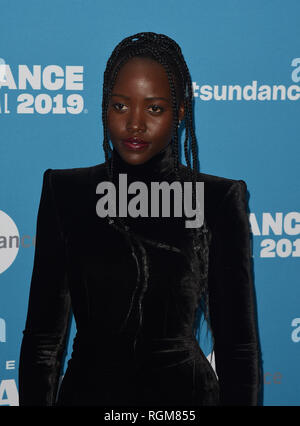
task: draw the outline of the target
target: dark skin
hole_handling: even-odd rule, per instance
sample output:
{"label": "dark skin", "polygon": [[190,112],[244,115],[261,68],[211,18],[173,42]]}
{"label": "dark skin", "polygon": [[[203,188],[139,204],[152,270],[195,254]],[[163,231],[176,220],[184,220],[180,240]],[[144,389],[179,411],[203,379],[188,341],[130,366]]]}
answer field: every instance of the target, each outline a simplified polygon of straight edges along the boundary
{"label": "dark skin", "polygon": [[[168,78],[165,70],[163,66],[157,62],[149,58],[140,58],[136,57],[129,60],[121,69],[118,74],[112,93],[107,112],[108,128],[111,141],[113,145],[124,161],[132,165],[137,165],[145,163],[157,154],[170,143],[172,136],[172,126],[173,116],[171,94]],[[136,150],[128,149],[122,141],[128,138],[136,138],[149,142],[143,150]],[[184,107],[182,102],[179,108],[179,113],[178,117],[181,121],[184,116]]]}

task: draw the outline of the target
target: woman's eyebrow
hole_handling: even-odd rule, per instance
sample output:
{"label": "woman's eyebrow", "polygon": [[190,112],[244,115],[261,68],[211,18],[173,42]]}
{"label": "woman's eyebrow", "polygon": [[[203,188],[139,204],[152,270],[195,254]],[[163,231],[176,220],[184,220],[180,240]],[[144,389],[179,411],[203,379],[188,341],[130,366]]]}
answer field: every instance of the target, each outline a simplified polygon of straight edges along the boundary
{"label": "woman's eyebrow", "polygon": [[145,100],[165,100],[163,101],[169,102],[170,100],[170,99],[162,97],[146,97]]}
{"label": "woman's eyebrow", "polygon": [[114,97],[112,96],[123,97],[125,99],[129,100],[130,98],[126,96],[121,94],[114,93],[110,96]]}
{"label": "woman's eyebrow", "polygon": [[[151,101],[156,100],[163,100],[167,102],[170,102],[170,99],[162,97],[147,97],[143,99],[150,101],[149,100]],[[116,93],[113,93],[111,96],[121,97],[127,100],[130,100],[130,97],[120,94]]]}

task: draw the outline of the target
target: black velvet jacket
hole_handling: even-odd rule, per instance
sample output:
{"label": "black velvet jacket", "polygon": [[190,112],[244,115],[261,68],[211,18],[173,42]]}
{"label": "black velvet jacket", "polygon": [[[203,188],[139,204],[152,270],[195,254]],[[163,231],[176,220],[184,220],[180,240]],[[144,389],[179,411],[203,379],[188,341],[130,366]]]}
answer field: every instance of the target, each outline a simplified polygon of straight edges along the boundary
{"label": "black velvet jacket", "polygon": [[[120,330],[128,311],[139,273],[135,260],[124,234],[96,215],[96,187],[99,182],[108,180],[104,163],[92,167],[61,170],[49,169],[45,171],[37,223],[36,246],[27,318],[20,355],[19,380],[20,405],[147,405],[151,404],[194,405],[258,405],[261,378],[250,246],[250,232],[248,219],[245,182],[199,173],[198,180],[204,182],[205,220],[211,233],[208,270],[209,314],[215,345],[214,350],[218,380],[193,335],[197,299],[194,295],[188,266],[180,253],[149,245],[146,250],[149,262],[149,280],[143,303],[143,320],[138,348],[141,352],[134,352],[132,343],[137,321],[137,308],[133,308],[125,329]],[[186,231],[175,220],[138,218],[127,222],[142,236],[180,248],[184,244]],[[143,166],[127,166],[115,153],[115,166],[120,172],[127,173],[131,181],[169,180],[172,175],[170,160],[166,150]],[[71,311],[74,315],[77,331],[73,346],[73,353],[56,402],[58,385]],[[191,180],[186,167],[181,165],[180,172],[185,181]]]}

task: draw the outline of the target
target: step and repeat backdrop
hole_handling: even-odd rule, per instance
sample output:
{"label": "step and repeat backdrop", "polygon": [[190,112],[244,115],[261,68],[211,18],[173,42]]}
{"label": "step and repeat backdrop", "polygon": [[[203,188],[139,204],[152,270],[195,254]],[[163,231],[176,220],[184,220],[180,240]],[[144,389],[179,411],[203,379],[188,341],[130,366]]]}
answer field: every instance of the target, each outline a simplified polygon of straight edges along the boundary
{"label": "step and repeat backdrop", "polygon": [[[246,181],[249,193],[249,218],[252,234],[255,286],[259,332],[263,363],[263,406],[300,406],[300,373],[299,362],[300,340],[300,139],[300,2],[296,0],[229,0],[143,1],[139,0],[106,2],[99,0],[46,0],[8,1],[0,0],[0,308],[0,406],[18,406],[18,368],[20,347],[26,316],[35,245],[36,219],[41,192],[43,172],[48,168],[67,168],[93,166],[104,161],[102,149],[101,96],[103,73],[106,62],[115,45],[126,36],[143,31],[163,33],[175,39],[181,46],[192,76],[195,104],[195,124],[199,147],[201,172]],[[70,356],[75,328],[73,321],[65,364]],[[203,349],[213,364],[209,341],[203,338]],[[90,363],[98,362],[91,357]]]}

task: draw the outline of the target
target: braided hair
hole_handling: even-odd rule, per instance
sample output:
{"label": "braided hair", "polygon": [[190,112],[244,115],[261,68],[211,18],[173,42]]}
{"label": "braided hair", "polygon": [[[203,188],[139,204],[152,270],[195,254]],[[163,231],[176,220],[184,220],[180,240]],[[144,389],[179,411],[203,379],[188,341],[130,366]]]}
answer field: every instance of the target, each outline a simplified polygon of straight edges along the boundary
{"label": "braided hair", "polygon": [[[125,38],[116,46],[108,60],[103,80],[102,116],[104,137],[103,146],[108,177],[113,182],[114,178],[113,153],[109,141],[107,118],[107,111],[112,91],[121,67],[132,58],[139,57],[153,59],[164,67],[168,78],[171,93],[173,117],[172,130],[172,142],[173,170],[178,181],[182,181],[181,170],[187,170],[193,185],[193,205],[195,206],[196,183],[198,170],[198,161],[197,142],[193,122],[193,88],[189,71],[181,50],[178,44],[168,36],[151,32],[142,32]],[[142,323],[142,300],[147,289],[149,274],[149,264],[145,245],[149,244],[167,250],[179,251],[178,249],[161,242],[150,241],[134,233],[124,222],[121,218],[108,219],[110,224],[123,234],[131,248],[132,255],[136,263],[137,271],[137,285],[132,295],[130,307],[125,322],[124,327],[130,314],[136,294],[140,290],[138,301],[139,317],[139,325],[137,335]],[[198,291],[199,306],[209,326],[207,277],[208,273],[209,231],[204,220],[203,227],[191,229],[194,234],[192,249],[187,255],[193,272]],[[187,168],[180,164],[179,157],[179,121],[178,117],[179,105],[183,101],[184,107],[184,121],[185,128],[184,151]],[[194,329],[195,335],[199,330],[197,314]],[[192,153],[192,163],[190,158]]]}

